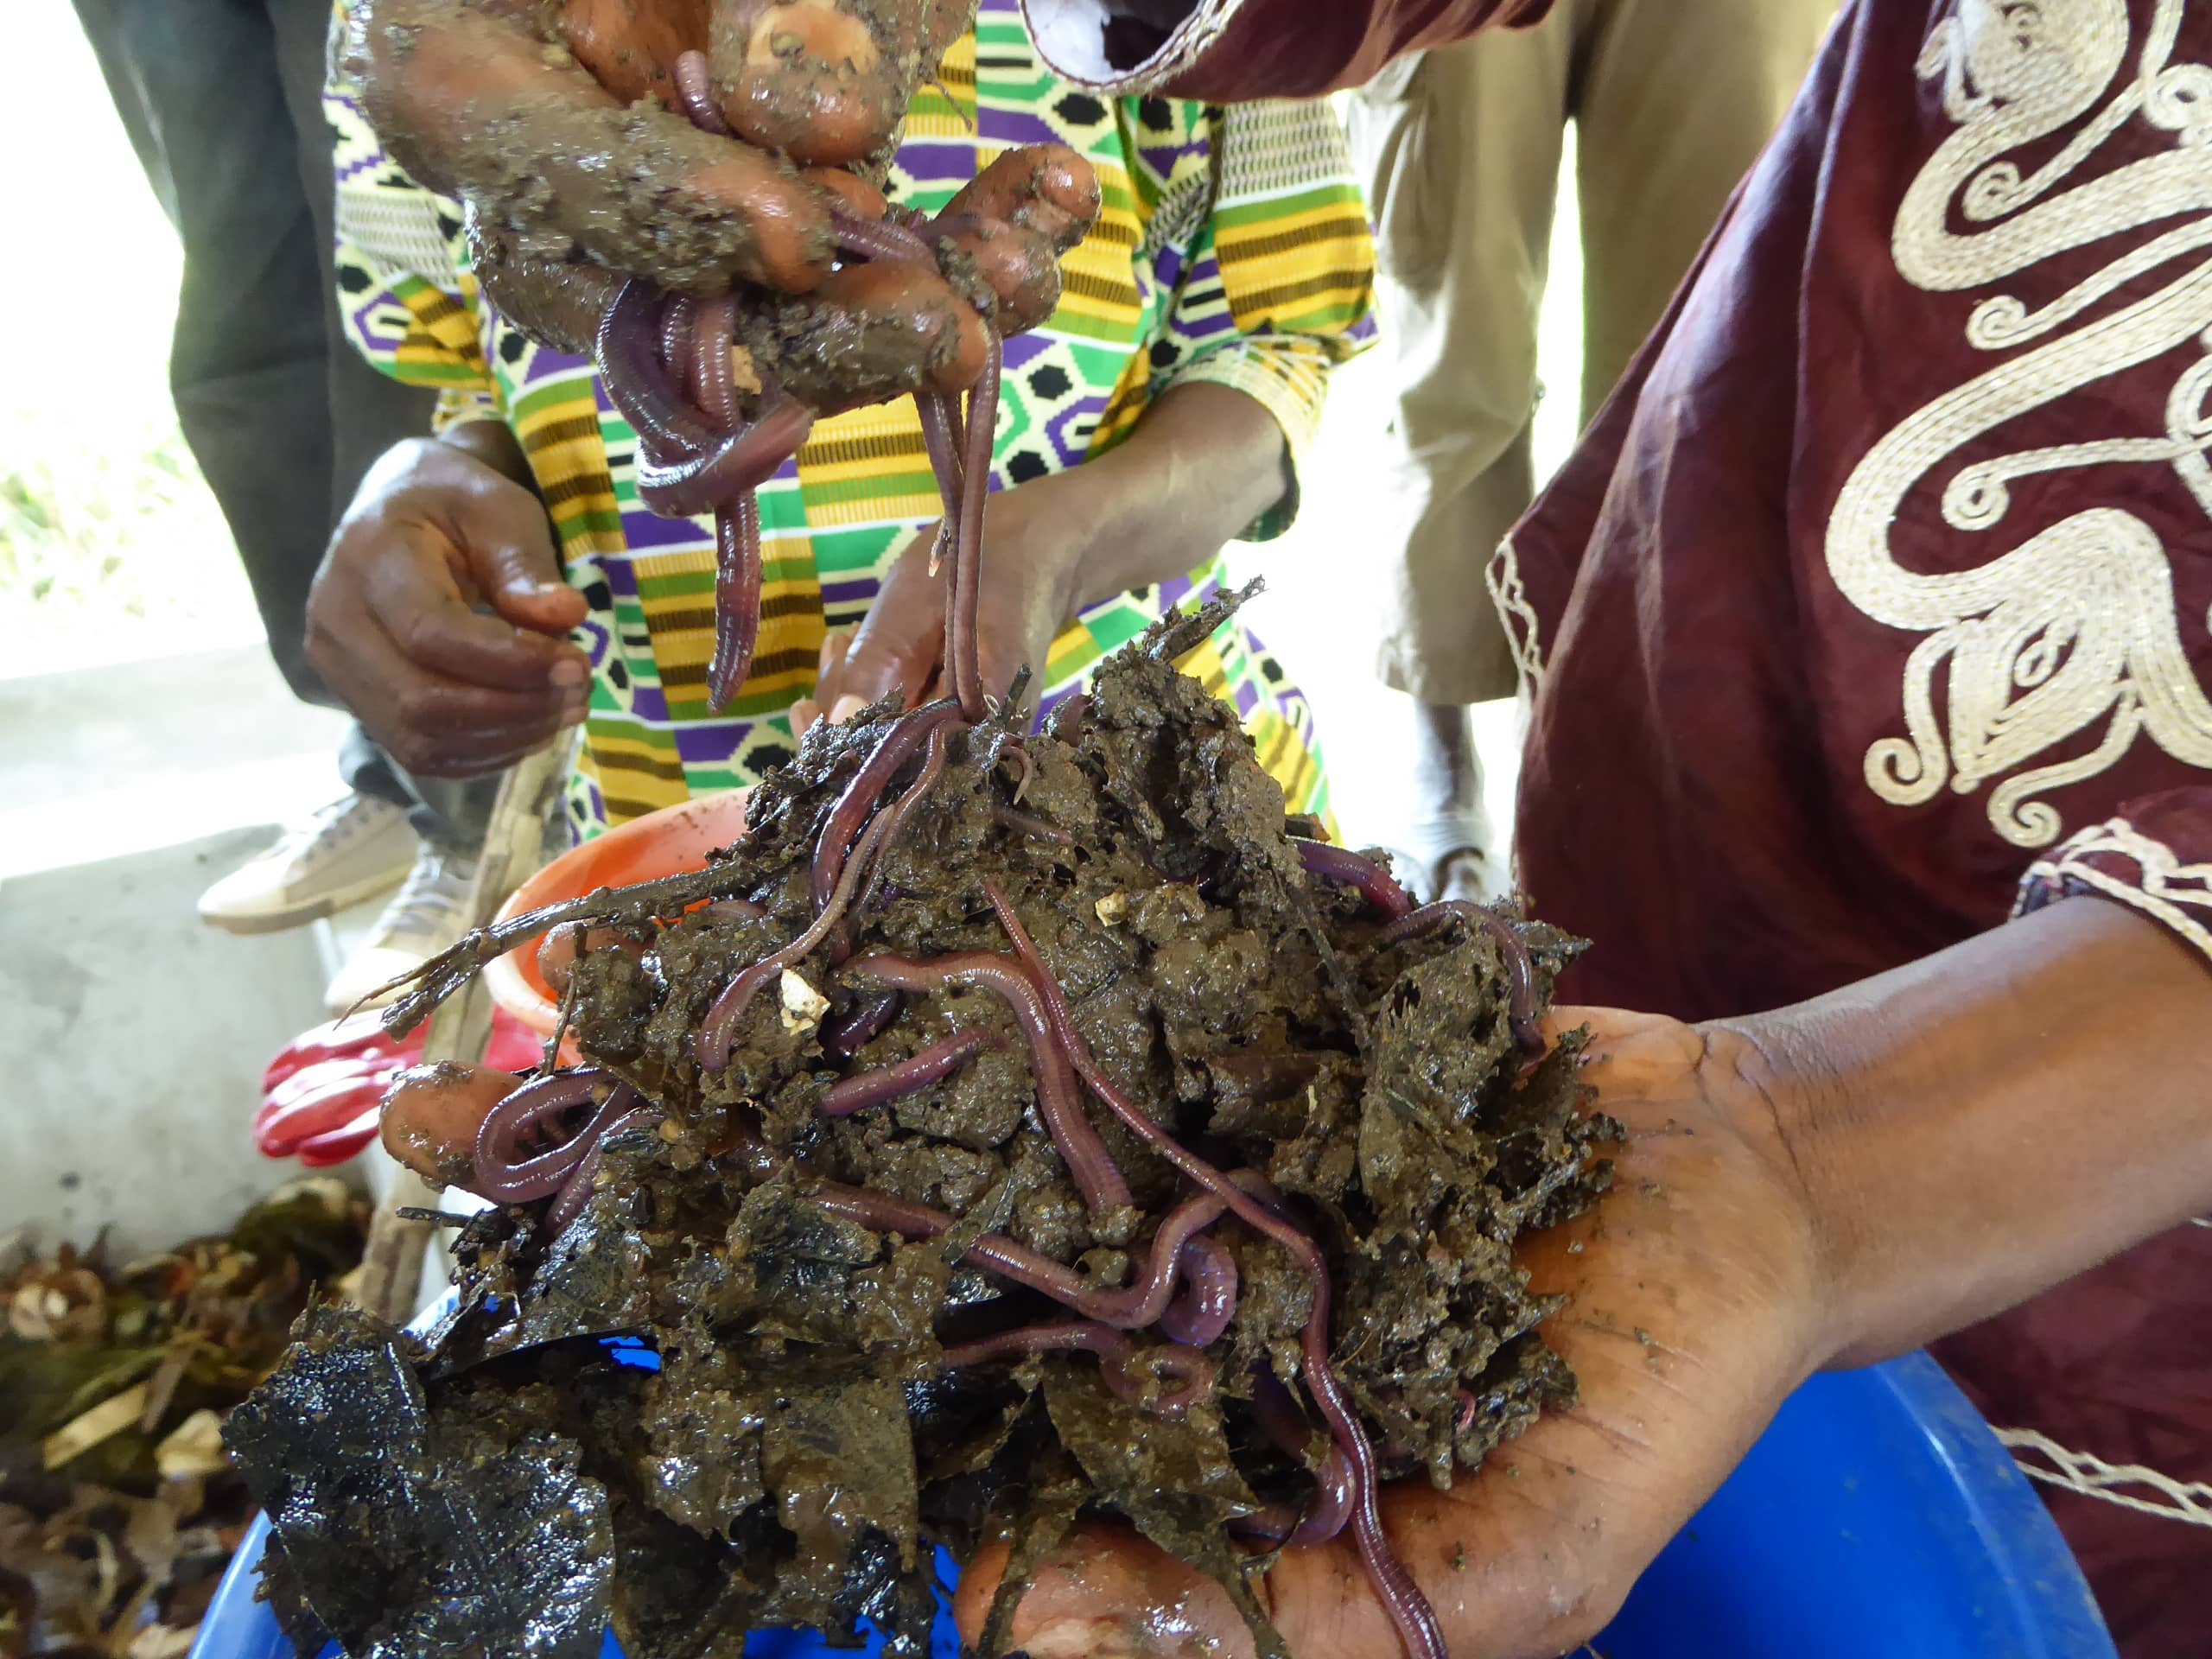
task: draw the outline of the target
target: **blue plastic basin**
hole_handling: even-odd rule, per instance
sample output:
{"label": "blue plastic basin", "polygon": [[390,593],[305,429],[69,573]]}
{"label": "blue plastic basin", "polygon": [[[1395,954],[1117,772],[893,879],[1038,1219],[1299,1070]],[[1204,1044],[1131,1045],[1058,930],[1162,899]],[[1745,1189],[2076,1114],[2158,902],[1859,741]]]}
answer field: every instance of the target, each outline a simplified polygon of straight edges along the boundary
{"label": "blue plastic basin", "polygon": [[[1644,1575],[1617,1624],[1594,1644],[1603,1659],[2117,1659],[2082,1575],[2039,1499],[1975,1412],[1930,1359],[1917,1356],[1872,1370],[1818,1377],[1794,1396],[1733,1477]],[[268,1609],[252,1600],[252,1572],[266,1529],[256,1522],[208,1612],[192,1659],[290,1659],[289,1648]],[[828,1651],[812,1637],[768,1631],[751,1639],[748,1659],[811,1659]],[[959,1653],[948,1618],[940,1619],[933,1651],[944,1659]],[[610,1635],[606,1659],[620,1654]]]}

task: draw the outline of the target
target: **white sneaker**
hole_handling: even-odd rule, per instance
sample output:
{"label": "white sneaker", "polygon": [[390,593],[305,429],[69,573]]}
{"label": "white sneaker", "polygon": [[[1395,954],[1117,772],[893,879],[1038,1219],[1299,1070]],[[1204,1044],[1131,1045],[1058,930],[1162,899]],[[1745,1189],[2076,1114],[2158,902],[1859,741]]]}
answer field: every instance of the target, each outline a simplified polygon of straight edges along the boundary
{"label": "white sneaker", "polygon": [[320,809],[308,819],[289,826],[275,845],[213,884],[199,899],[198,912],[204,923],[232,933],[252,934],[296,927],[372,898],[400,881],[413,859],[417,840],[401,807],[356,794],[349,794]]}
{"label": "white sneaker", "polygon": [[399,992],[385,988],[457,942],[466,930],[465,906],[474,873],[475,855],[437,847],[422,842],[405,883],[390,902],[364,942],[326,988],[326,1007],[336,1017],[356,1007],[378,1007],[395,999]]}

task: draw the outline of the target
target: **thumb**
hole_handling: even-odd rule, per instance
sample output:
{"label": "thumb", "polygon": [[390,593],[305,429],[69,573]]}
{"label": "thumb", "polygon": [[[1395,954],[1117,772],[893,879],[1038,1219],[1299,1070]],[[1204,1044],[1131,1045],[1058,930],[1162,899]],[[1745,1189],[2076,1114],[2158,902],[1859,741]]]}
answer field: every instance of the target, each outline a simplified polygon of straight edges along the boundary
{"label": "thumb", "polygon": [[455,540],[475,584],[503,621],[539,632],[562,635],[582,624],[589,610],[585,598],[565,581],[546,509],[531,492],[506,479],[495,479],[463,497],[456,508]]}
{"label": "thumb", "polygon": [[910,551],[895,567],[854,634],[840,664],[834,664],[817,696],[824,708],[871,704],[898,689],[910,704],[918,697],[938,665],[943,652],[944,621],[942,581],[927,576],[925,561]]}

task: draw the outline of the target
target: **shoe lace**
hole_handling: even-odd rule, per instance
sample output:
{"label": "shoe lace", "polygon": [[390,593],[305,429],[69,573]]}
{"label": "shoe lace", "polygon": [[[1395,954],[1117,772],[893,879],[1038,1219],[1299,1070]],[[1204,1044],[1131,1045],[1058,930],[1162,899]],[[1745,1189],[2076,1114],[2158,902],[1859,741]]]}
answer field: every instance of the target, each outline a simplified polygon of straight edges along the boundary
{"label": "shoe lace", "polygon": [[410,931],[431,931],[443,925],[467,899],[475,868],[475,857],[467,853],[424,846],[404,883],[387,907],[378,931],[385,934]]}
{"label": "shoe lace", "polygon": [[326,840],[334,844],[346,841],[359,834],[373,816],[370,802],[359,795],[348,792],[318,807],[304,819],[294,823],[283,832],[274,852],[281,856],[294,856]]}

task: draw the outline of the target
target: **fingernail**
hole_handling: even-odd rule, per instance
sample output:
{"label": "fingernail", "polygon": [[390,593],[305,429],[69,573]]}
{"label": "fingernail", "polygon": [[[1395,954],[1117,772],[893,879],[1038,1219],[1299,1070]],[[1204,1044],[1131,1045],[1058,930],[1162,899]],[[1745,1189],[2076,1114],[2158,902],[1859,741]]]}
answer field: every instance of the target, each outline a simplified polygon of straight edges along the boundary
{"label": "fingernail", "polygon": [[826,633],[819,651],[817,663],[817,678],[826,676],[830,671],[838,635],[835,630]]}
{"label": "fingernail", "polygon": [[563,657],[556,661],[550,671],[549,679],[554,685],[565,687],[582,685],[588,677],[588,666],[573,657]]}
{"label": "fingernail", "polygon": [[857,694],[849,693],[840,697],[830,711],[829,718],[833,724],[842,724],[867,706],[866,701]]}

